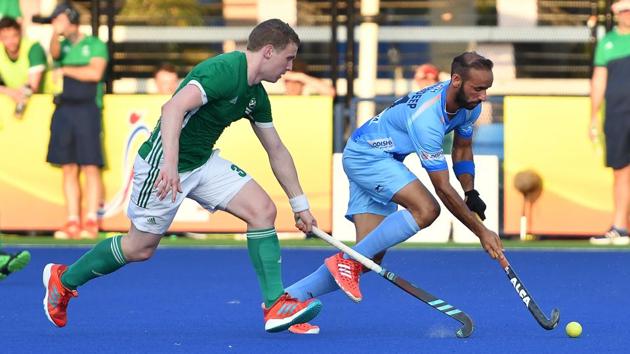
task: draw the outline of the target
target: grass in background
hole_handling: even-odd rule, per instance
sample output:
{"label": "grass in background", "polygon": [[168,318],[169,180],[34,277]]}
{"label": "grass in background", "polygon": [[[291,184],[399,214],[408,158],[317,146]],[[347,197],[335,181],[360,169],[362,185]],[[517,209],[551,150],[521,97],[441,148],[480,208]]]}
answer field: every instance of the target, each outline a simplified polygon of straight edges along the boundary
{"label": "grass in background", "polygon": [[[159,245],[163,247],[246,247],[246,240],[242,234],[193,234],[193,236],[173,235],[165,236]],[[592,246],[587,239],[546,239],[534,241],[526,241],[503,239],[503,243],[506,249],[597,249],[630,251],[630,246]],[[102,233],[97,240],[58,240],[49,235],[38,235],[34,236],[7,234],[0,233],[0,243],[4,246],[14,246],[18,247],[43,246],[88,247],[109,236],[119,235],[119,233]],[[479,244],[468,244],[449,242],[447,243],[405,243],[395,247],[401,249],[480,249]],[[314,237],[304,239],[286,238],[280,233],[280,242],[283,247],[312,248],[332,248],[327,243]],[[352,246],[352,243],[345,243]]]}

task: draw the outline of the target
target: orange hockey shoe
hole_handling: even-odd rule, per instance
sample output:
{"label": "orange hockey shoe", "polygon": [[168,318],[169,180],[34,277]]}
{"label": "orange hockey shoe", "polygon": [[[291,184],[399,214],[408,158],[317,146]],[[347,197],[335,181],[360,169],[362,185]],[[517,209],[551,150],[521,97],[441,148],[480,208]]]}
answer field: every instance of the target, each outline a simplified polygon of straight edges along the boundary
{"label": "orange hockey shoe", "polygon": [[268,332],[278,332],[283,331],[294,325],[307,322],[316,317],[321,309],[322,305],[320,301],[316,299],[309,299],[302,302],[297,299],[291,297],[289,294],[285,293],[268,309],[262,304],[265,324],[265,330]]}
{"label": "orange hockey shoe", "polygon": [[319,326],[308,324],[310,323],[303,323],[299,324],[296,324],[289,327],[289,332],[296,334],[319,334],[320,330]]}
{"label": "orange hockey shoe", "polygon": [[43,283],[46,288],[46,294],[44,300],[43,299],[44,310],[48,319],[57,327],[64,327],[67,322],[67,315],[66,311],[70,298],[79,296],[77,290],[69,290],[64,287],[61,282],[61,277],[68,267],[65,265],[48,263],[43,270]]}
{"label": "orange hockey shoe", "polygon": [[363,270],[363,266],[358,262],[354,260],[344,258],[342,253],[338,253],[325,260],[325,264],[337,284],[346,294],[351,299],[355,302],[359,303],[362,299],[362,295],[359,286],[359,278]]}

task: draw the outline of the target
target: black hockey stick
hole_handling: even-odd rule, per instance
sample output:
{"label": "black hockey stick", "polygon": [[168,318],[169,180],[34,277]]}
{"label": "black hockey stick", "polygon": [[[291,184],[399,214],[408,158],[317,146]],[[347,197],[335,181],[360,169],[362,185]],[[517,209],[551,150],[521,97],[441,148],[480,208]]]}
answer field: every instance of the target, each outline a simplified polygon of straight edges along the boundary
{"label": "black hockey stick", "polygon": [[543,313],[534,300],[530,292],[525,287],[522,282],[513,269],[506,257],[498,261],[506,273],[508,278],[516,291],[530,312],[539,324],[544,328],[548,330],[552,330],[558,325],[560,314],[559,310],[555,308],[552,311],[550,319]]}
{"label": "black hockey stick", "polygon": [[334,247],[345,253],[369,269],[380,275],[404,291],[441,312],[460,322],[464,326],[456,331],[457,338],[465,338],[471,335],[474,328],[472,320],[467,314],[451,305],[445,301],[423,290],[392,272],[387,270],[368,258],[355,251],[348,246],[319,229],[313,226],[313,233]]}

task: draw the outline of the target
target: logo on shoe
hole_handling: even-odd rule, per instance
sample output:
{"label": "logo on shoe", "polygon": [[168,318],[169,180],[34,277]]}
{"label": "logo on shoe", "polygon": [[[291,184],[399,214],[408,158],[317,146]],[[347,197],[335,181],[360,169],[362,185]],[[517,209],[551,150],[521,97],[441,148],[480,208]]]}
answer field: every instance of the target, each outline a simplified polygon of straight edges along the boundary
{"label": "logo on shoe", "polygon": [[297,305],[295,304],[283,304],[280,309],[279,308],[278,314],[282,315],[283,314],[289,314],[296,310],[295,309]]}
{"label": "logo on shoe", "polygon": [[57,307],[58,303],[59,303],[60,295],[56,287],[53,287],[53,289],[51,293],[49,294],[49,298],[48,300],[49,304],[53,307]]}

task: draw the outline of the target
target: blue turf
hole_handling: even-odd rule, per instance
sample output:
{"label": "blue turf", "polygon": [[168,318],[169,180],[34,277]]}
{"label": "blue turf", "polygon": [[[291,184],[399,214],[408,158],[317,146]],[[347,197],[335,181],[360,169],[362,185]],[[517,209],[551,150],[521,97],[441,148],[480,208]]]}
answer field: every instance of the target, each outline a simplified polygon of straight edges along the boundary
{"label": "blue turf", "polygon": [[[548,332],[537,325],[499,267],[480,251],[390,251],[385,260],[386,267],[469,314],[475,322],[476,330],[469,339],[457,339],[454,334],[459,323],[418,301],[374,274],[362,278],[363,303],[355,304],[338,292],[321,298],[324,305],[321,315],[313,322],[321,326],[321,334],[314,336],[299,336],[288,333],[268,334],[264,332],[258,286],[246,249],[160,249],[150,261],[140,264],[132,264],[111,275],[97,279],[79,289],[80,297],[70,301],[68,326],[62,329],[54,328],[45,317],[42,308],[41,270],[47,262],[72,262],[87,249],[33,248],[32,261],[28,267],[0,282],[0,351],[8,353],[81,352],[166,352],[249,353],[411,353],[577,353],[628,352],[628,314],[630,307],[630,252],[561,252],[513,251],[508,253],[513,266],[546,315],[555,306],[561,309],[561,323],[557,329]],[[284,250],[283,255],[285,286],[314,270],[332,250]],[[571,320],[580,321],[585,331],[580,339],[569,339],[564,332],[564,326]]]}

